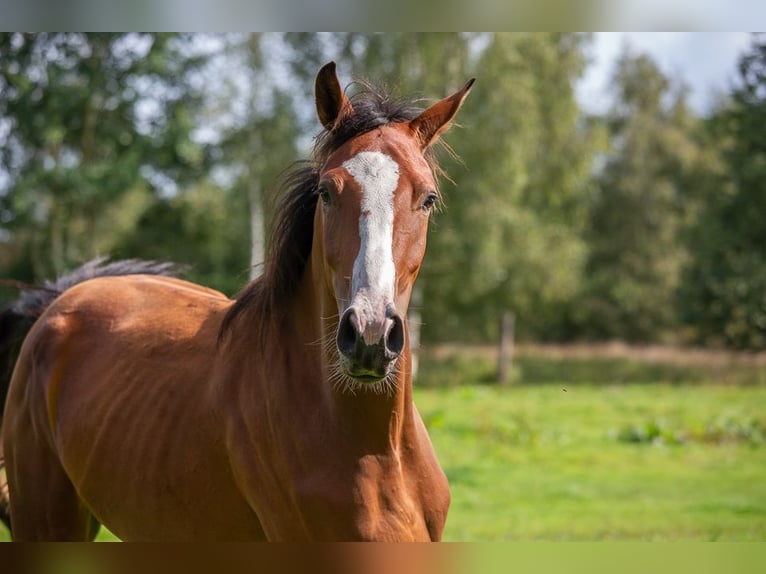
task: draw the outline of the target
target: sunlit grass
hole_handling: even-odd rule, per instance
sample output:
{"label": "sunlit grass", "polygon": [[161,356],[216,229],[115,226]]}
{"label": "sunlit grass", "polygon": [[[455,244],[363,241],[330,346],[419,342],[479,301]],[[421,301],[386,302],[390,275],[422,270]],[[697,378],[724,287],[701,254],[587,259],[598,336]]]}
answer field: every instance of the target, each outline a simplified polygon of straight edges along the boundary
{"label": "sunlit grass", "polygon": [[669,385],[577,386],[566,390],[559,385],[503,388],[480,386],[417,390],[416,401],[427,423],[441,462],[450,479],[453,500],[445,536],[448,540],[766,540],[766,445],[736,433],[713,440],[627,442],[620,437],[620,430],[629,424],[640,425],[659,419],[682,436],[721,418],[751,421],[766,417],[766,387],[733,388],[710,385]]}

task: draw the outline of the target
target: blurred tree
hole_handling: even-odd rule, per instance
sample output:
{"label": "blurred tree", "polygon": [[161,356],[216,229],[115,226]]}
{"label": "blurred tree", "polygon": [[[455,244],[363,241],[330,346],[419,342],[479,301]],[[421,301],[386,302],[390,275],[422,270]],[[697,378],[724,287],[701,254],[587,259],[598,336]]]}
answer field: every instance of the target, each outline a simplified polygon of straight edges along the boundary
{"label": "blurred tree", "polygon": [[193,49],[192,37],[164,34],[0,34],[0,135],[5,143],[0,149],[0,219],[4,227],[11,276],[28,279],[50,276],[95,255],[110,252],[157,196],[171,195],[206,168],[204,150],[189,138],[199,98],[188,83],[190,72],[203,64],[205,59]]}
{"label": "blurred tree", "polygon": [[472,73],[480,79],[458,119],[471,129],[453,131],[449,140],[468,168],[454,170],[455,189],[448,189],[445,211],[437,216],[429,246],[430,253],[425,266],[425,337],[433,339],[495,338],[503,311],[512,310],[516,315],[521,336],[556,339],[566,335],[569,309],[577,297],[586,247],[582,237],[585,220],[590,168],[598,139],[581,116],[574,98],[573,83],[585,67],[583,48],[589,37],[575,34],[497,34],[475,38],[476,45],[486,44],[477,54]]}
{"label": "blurred tree", "polygon": [[235,188],[222,189],[210,182],[204,181],[188,186],[184,191],[171,197],[159,198],[148,206],[134,224],[130,232],[112,249],[111,254],[116,258],[128,258],[133,257],[180,262],[188,266],[185,275],[191,280],[233,294],[248,280],[247,265],[250,256],[249,227],[249,207],[246,194]]}
{"label": "blurred tree", "polygon": [[341,52],[350,65],[351,74],[357,78],[368,79],[389,89],[393,94],[408,97],[417,96],[430,99],[423,102],[423,108],[430,102],[445,96],[460,88],[466,80],[471,35],[456,33],[401,33],[367,34],[352,33],[340,36]]}
{"label": "blurred tree", "polygon": [[610,133],[610,148],[603,171],[597,176],[598,190],[590,214],[590,255],[587,266],[587,293],[582,314],[585,334],[598,338],[616,338],[642,342],[674,337],[678,326],[676,296],[681,269],[688,256],[683,241],[683,223],[699,197],[700,175],[707,157],[694,137],[695,120],[686,106],[684,89],[671,83],[648,56],[632,54],[625,50],[617,63],[613,83],[617,102],[606,119]]}
{"label": "blurred tree", "polygon": [[205,138],[214,167],[210,176],[176,196],[164,198],[145,212],[132,236],[119,246],[118,255],[169,259],[190,264],[189,278],[210,285],[232,296],[251,277],[258,274],[265,256],[265,236],[270,223],[274,190],[281,174],[297,157],[296,144],[297,124],[293,97],[282,89],[274,77],[287,66],[275,69],[270,60],[274,45],[280,42],[279,34],[233,34],[223,37],[213,65],[216,70],[205,77],[218,81],[218,89],[209,93],[204,109]]}
{"label": "blurred tree", "polygon": [[239,95],[245,103],[241,116],[231,128],[223,132],[220,144],[222,154],[221,162],[233,172],[239,174],[233,185],[233,193],[247,197],[249,215],[250,259],[250,278],[259,275],[266,253],[266,237],[274,205],[273,191],[277,188],[281,173],[298,158],[297,139],[299,131],[294,96],[276,81],[277,74],[287,73],[288,63],[282,61],[280,66],[275,66],[270,53],[284,41],[279,34],[252,33],[230,46],[232,56],[243,61],[243,75],[247,80]]}
{"label": "blurred tree", "polygon": [[375,85],[385,87],[394,95],[409,97],[416,95],[431,98],[436,98],[460,87],[464,82],[472,35],[455,33],[330,33],[323,34],[305,33],[287,33],[284,38],[286,43],[292,50],[291,69],[303,85],[313,90],[313,82],[319,68],[331,58],[337,62],[342,84],[344,79],[369,80]]}
{"label": "blurred tree", "polygon": [[739,61],[739,84],[733,92],[730,104],[718,111],[711,121],[711,141],[723,147],[724,166],[716,183],[708,189],[704,208],[699,215],[692,236],[695,256],[686,271],[680,302],[687,322],[694,327],[699,342],[760,350],[766,348],[766,35],[754,35],[751,48]]}

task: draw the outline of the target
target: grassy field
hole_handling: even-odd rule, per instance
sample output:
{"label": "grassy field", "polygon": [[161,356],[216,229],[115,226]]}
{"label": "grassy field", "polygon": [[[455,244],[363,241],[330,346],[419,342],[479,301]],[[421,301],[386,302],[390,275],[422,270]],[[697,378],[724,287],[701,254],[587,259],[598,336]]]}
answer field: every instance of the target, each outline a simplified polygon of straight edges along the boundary
{"label": "grassy field", "polygon": [[423,370],[415,400],[426,422],[443,467],[450,478],[453,501],[444,538],[451,540],[766,540],[766,357],[715,353],[691,353],[666,349],[570,348],[522,349],[514,364],[513,384],[500,388],[493,384],[496,368],[493,349],[433,350],[423,356]]}
{"label": "grassy field", "polygon": [[[450,481],[453,497],[445,538],[454,541],[543,540],[726,540],[733,541],[766,540],[766,371],[758,360],[663,360],[618,356],[539,353],[531,350],[518,356],[514,374],[515,383],[501,388],[491,384],[494,368],[492,353],[461,354],[433,352],[424,355],[422,373],[416,388],[416,401]],[[6,531],[0,530],[0,541],[9,539]],[[103,529],[98,539],[112,539]]]}
{"label": "grassy field", "polygon": [[525,540],[766,540],[766,431],[761,417],[766,413],[766,387],[735,388],[712,385],[626,385],[608,387],[583,385],[565,390],[557,385],[501,389],[484,386],[419,390],[416,399],[451,485],[453,499],[445,539],[466,541]]}

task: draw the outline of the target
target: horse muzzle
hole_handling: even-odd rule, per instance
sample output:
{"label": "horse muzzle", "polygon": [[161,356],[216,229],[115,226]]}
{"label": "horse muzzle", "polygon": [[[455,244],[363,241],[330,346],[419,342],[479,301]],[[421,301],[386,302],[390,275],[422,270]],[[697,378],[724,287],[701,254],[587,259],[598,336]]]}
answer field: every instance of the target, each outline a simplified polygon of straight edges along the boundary
{"label": "horse muzzle", "polygon": [[393,304],[388,304],[382,316],[376,317],[362,308],[352,305],[343,314],[339,322],[337,337],[337,346],[340,354],[342,367],[347,375],[361,382],[376,382],[389,374],[395,361],[402,353],[405,343],[404,323],[401,317],[395,310]]}

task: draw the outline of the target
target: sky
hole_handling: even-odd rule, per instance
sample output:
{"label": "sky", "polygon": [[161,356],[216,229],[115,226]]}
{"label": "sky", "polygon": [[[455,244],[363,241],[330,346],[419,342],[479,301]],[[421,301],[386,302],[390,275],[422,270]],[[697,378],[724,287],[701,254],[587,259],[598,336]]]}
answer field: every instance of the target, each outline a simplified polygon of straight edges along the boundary
{"label": "sky", "polygon": [[594,34],[590,55],[591,61],[584,76],[576,87],[577,98],[584,110],[591,113],[602,113],[608,110],[610,103],[608,92],[610,78],[616,61],[625,46],[638,53],[648,53],[655,61],[665,75],[681,80],[690,87],[689,102],[694,110],[703,114],[709,112],[721,94],[729,91],[737,76],[737,64],[739,57],[751,45],[750,33],[741,32],[603,32]]}

